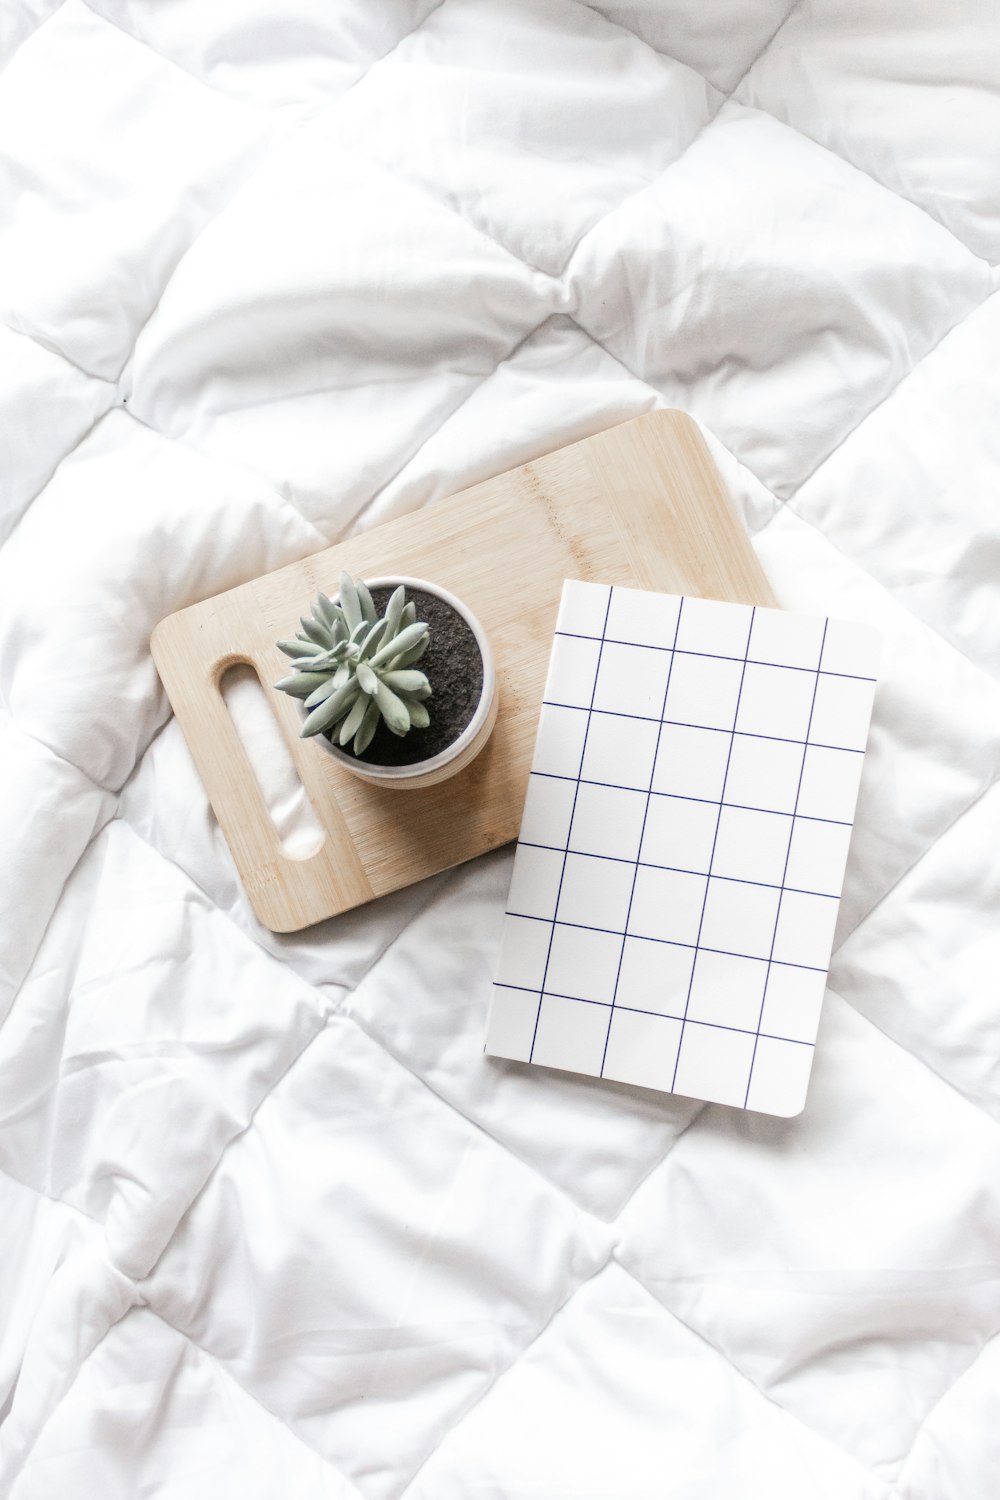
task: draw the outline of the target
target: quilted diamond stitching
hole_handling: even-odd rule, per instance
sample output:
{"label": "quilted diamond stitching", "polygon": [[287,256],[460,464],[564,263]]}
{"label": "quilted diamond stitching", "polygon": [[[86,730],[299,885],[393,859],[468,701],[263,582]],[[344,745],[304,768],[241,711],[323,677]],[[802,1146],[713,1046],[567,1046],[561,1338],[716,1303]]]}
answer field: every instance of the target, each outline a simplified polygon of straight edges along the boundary
{"label": "quilted diamond stitching", "polygon": [[[761,49],[761,54],[762,56],[763,52],[767,50],[767,47],[769,47],[774,39],[773,36],[769,41],[769,42],[765,44],[765,47]],[[845,435],[845,438],[841,439],[841,441],[846,441],[847,439],[851,434],[850,433]],[[738,85],[734,86],[734,90],[739,87],[739,84],[736,84]],[[779,25],[778,31],[782,30],[781,29],[781,27]],[[926,354],[922,356],[922,358],[926,358]],[[883,400],[888,398],[884,396]],[[916,366],[911,366],[911,369],[915,367]],[[784,24],[784,22],[782,22],[782,27]],[[852,429],[852,431],[855,430],[857,429]],[[942,1397],[941,1399],[943,1400],[944,1398]],[[968,314],[964,315],[967,316],[968,316]],[[962,1378],[964,1377],[960,1377],[958,1378]],[[777,33],[774,34],[777,35]],[[905,378],[904,376],[903,378]],[[819,467],[818,465],[817,467]],[[790,15],[790,12],[789,13]],[[787,20],[787,17],[786,18]],[[895,390],[895,387],[894,388]]]}

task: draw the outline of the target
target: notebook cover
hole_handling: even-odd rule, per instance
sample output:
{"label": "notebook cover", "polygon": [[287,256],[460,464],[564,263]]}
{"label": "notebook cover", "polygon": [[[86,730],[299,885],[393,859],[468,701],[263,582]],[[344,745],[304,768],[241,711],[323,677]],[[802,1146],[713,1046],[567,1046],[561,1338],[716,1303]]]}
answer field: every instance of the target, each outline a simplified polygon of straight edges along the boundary
{"label": "notebook cover", "polygon": [[877,633],[857,622],[567,580],[561,601],[507,907],[486,1043],[488,1054],[783,1116],[798,1114],[805,1101],[871,714],[879,649]]}

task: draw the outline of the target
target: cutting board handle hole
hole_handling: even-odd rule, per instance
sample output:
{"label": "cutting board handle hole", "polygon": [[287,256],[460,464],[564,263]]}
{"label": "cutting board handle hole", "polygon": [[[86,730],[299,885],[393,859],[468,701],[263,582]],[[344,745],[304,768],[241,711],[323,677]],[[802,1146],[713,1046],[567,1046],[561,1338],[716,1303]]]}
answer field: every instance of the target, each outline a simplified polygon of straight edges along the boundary
{"label": "cutting board handle hole", "polygon": [[219,689],[251,766],[262,798],[281,841],[282,851],[287,859],[302,860],[312,858],[324,844],[325,833],[299,777],[283,735],[253,665],[238,661],[224,669],[219,679]]}

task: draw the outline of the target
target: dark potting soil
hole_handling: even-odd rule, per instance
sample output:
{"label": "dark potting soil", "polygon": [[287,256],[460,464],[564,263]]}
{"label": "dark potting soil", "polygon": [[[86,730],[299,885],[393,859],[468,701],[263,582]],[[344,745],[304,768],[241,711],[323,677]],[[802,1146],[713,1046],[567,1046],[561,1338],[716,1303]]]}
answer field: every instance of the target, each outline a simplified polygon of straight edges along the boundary
{"label": "dark potting soil", "polygon": [[[452,744],[472,720],[481,696],[483,684],[483,663],[477,640],[464,618],[442,599],[425,591],[407,589],[407,600],[415,602],[417,618],[430,626],[429,647],[416,667],[427,675],[433,692],[426,702],[431,721],[425,729],[412,729],[403,737],[397,737],[380,721],[369,747],[356,759],[366,763],[390,766],[411,765],[430,759]],[[371,589],[373,600],[381,616],[393,589],[385,587]],[[345,753],[354,754],[348,745]]]}

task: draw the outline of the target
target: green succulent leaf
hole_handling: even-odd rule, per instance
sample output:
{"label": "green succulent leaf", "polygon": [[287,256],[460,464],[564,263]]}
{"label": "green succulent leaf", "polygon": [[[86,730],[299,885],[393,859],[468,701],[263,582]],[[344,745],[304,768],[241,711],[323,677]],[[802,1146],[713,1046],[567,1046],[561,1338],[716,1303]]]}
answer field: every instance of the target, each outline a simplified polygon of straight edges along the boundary
{"label": "green succulent leaf", "polygon": [[353,705],[360,691],[356,681],[349,681],[336,690],[308,715],[300,732],[301,737],[308,737],[332,728]]}
{"label": "green succulent leaf", "polygon": [[339,744],[344,747],[358,732],[371,704],[371,700],[363,693],[359,693],[357,699],[347,715],[342,722],[339,731]]}
{"label": "green succulent leaf", "polygon": [[344,659],[347,651],[347,643],[341,643],[317,655],[312,658],[313,670],[323,670],[335,667]]}
{"label": "green succulent leaf", "polygon": [[313,642],[304,642],[300,640],[278,640],[277,647],[286,655],[293,658],[305,656],[313,656],[322,654],[324,648]]}
{"label": "green succulent leaf", "polygon": [[304,672],[296,672],[281,679],[275,683],[274,687],[293,697],[304,698],[315,689],[328,680],[323,674],[319,674]]}
{"label": "green succulent leaf", "polygon": [[411,667],[422,658],[428,647],[430,638],[429,634],[411,648],[392,658],[388,665],[389,669],[394,671]]}
{"label": "green succulent leaf", "polygon": [[431,692],[430,684],[426,676],[421,672],[413,670],[390,670],[381,672],[382,681],[395,692],[414,695],[422,699],[430,696]]}
{"label": "green succulent leaf", "polygon": [[321,593],[313,605],[313,614],[321,620],[327,630],[334,645],[347,640],[349,633],[343,612],[339,605],[329,600],[326,595]]}
{"label": "green succulent leaf", "polygon": [[384,637],[388,627],[387,622],[383,619],[371,627],[360,650],[358,659],[362,661],[370,657]]}
{"label": "green succulent leaf", "polygon": [[313,605],[313,613],[321,618],[328,627],[332,628],[341,614],[338,606],[324,593],[319,591]]}
{"label": "green succulent leaf", "polygon": [[376,679],[374,699],[383,718],[391,732],[400,737],[404,736],[410,728],[410,717],[405,702],[380,680]]}
{"label": "green succulent leaf", "polygon": [[372,698],[376,695],[378,684],[378,679],[369,663],[358,661],[356,668],[356,675],[358,683],[362,691]]}
{"label": "green succulent leaf", "polygon": [[405,699],[406,704],[412,728],[427,728],[430,723],[430,715],[423,703],[415,700]]}
{"label": "green succulent leaf", "polygon": [[397,655],[406,651],[416,644],[428,630],[428,626],[421,622],[417,622],[406,627],[389,643],[378,650],[371,660],[373,666],[382,666]]}
{"label": "green succulent leaf", "polygon": [[340,604],[344,614],[348,629],[353,637],[354,631],[365,620],[355,582],[346,572],[342,572],[340,579]]}
{"label": "green succulent leaf", "polygon": [[416,622],[416,606],[413,601],[409,601],[405,606],[402,612],[400,627],[401,629],[413,624]]}
{"label": "green succulent leaf", "polygon": [[373,737],[380,718],[380,713],[377,705],[374,700],[368,700],[368,706],[354,740],[353,748],[355,755],[360,755],[367,749]]}
{"label": "green succulent leaf", "polygon": [[371,625],[375,623],[378,618],[377,610],[368,587],[361,579],[354,580],[362,615],[367,623]]}
{"label": "green succulent leaf", "polygon": [[406,604],[405,589],[400,585],[394,591],[388,601],[385,612],[385,628],[384,639],[387,643],[395,637],[400,626],[401,617]]}
{"label": "green succulent leaf", "polygon": [[302,627],[301,636],[319,645],[325,650],[330,648],[333,644],[332,638],[326,626],[310,617],[303,616],[300,623]]}
{"label": "green succulent leaf", "polygon": [[321,684],[316,687],[305,700],[304,707],[311,710],[323,702],[338,690],[334,678],[326,676],[322,679]]}

